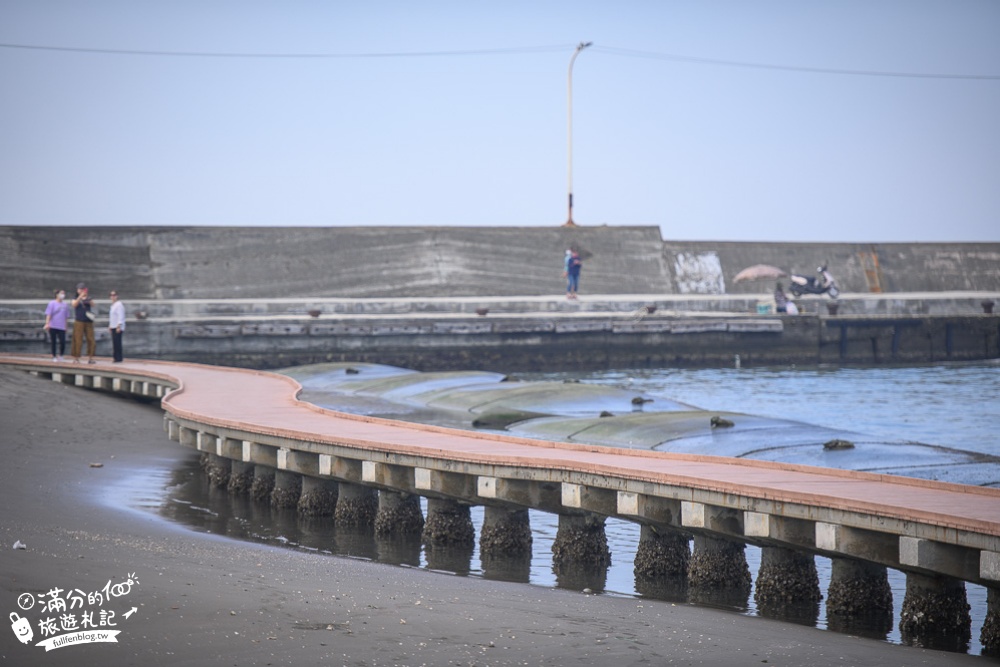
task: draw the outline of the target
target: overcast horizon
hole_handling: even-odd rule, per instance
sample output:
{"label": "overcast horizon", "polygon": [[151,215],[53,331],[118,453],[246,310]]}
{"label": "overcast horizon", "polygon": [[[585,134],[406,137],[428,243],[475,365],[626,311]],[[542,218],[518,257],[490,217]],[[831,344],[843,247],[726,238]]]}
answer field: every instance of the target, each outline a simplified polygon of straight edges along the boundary
{"label": "overcast horizon", "polygon": [[567,73],[577,43],[588,42],[573,64],[572,173],[575,221],[582,226],[657,226],[668,240],[890,243],[894,242],[1000,242],[1000,3],[987,0],[845,0],[841,2],[628,0],[621,2],[408,3],[383,0],[361,3],[240,1],[0,0],[0,76],[6,92],[0,127],[0,226],[65,226],[542,227],[565,223],[569,185]]}

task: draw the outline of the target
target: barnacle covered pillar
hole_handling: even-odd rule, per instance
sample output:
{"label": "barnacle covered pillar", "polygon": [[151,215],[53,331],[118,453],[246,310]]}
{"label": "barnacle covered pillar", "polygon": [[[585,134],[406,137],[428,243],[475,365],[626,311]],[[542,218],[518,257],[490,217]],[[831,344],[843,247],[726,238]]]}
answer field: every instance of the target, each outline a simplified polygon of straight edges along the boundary
{"label": "barnacle covered pillar", "polygon": [[375,521],[375,535],[383,537],[419,535],[424,527],[425,523],[420,504],[420,496],[408,493],[383,490],[378,491],[378,506]]}
{"label": "barnacle covered pillar", "polygon": [[204,468],[209,480],[211,486],[215,488],[227,488],[230,479],[231,469],[231,460],[224,457],[209,453],[204,458]]}
{"label": "barnacle covered pillar", "polygon": [[640,530],[640,537],[634,563],[635,567],[634,571],[637,591],[645,596],[675,599],[685,599],[687,592],[687,576],[690,560],[690,536],[679,531],[665,526],[643,525]]}
{"label": "barnacle covered pillar", "polygon": [[443,569],[462,574],[467,573],[471,570],[471,560],[475,545],[475,532],[471,517],[470,505],[449,499],[427,498],[427,515],[422,533],[422,539],[426,547],[427,565],[433,569]]}
{"label": "barnacle covered pillar", "polygon": [[338,498],[334,514],[335,521],[338,527],[346,527],[357,528],[373,526],[378,507],[378,492],[375,488],[342,482],[338,486]]}
{"label": "barnacle covered pillar", "polygon": [[248,462],[233,460],[231,465],[231,469],[227,488],[228,492],[233,495],[244,495],[251,492],[255,475],[255,464]]}
{"label": "barnacle covered pillar", "polygon": [[739,606],[746,605],[751,589],[751,576],[745,555],[745,545],[734,541],[695,534],[693,551],[689,565],[688,575],[691,597],[695,601],[724,603]]}
{"label": "barnacle covered pillar", "polygon": [[533,540],[531,533],[529,514],[528,509],[512,509],[496,506],[485,506],[484,511],[484,520],[480,534],[480,554],[485,558],[502,555],[513,555],[530,554]]}
{"label": "barnacle covered pillar", "polygon": [[297,505],[298,513],[304,516],[323,516],[328,517],[333,515],[336,506],[338,495],[338,486],[335,481],[308,476],[303,476],[301,492]]}
{"label": "barnacle covered pillar", "polygon": [[[964,581],[950,577],[936,577],[908,572],[906,579],[906,589],[900,617],[899,626],[903,639],[907,641],[916,640],[920,643],[958,650],[968,646],[971,636],[971,619]],[[948,645],[953,642],[954,648]]]}
{"label": "barnacle covered pillar", "polygon": [[826,613],[850,615],[866,610],[892,612],[892,590],[889,586],[889,576],[885,566],[851,558],[832,558],[830,564],[830,587],[827,591],[826,602]]}
{"label": "barnacle covered pillar", "polygon": [[486,505],[484,509],[484,518],[480,536],[480,556],[485,577],[512,581],[528,582],[530,578],[532,549],[533,541],[528,510]]}
{"label": "barnacle covered pillar", "polygon": [[763,615],[778,617],[795,617],[800,618],[807,616],[818,617],[819,607],[818,603],[822,599],[814,556],[810,553],[781,547],[763,546],[761,552],[761,560],[753,598]]}
{"label": "barnacle covered pillar", "polygon": [[269,501],[275,484],[275,468],[270,466],[258,464],[254,466],[254,473],[253,482],[251,488],[251,496],[253,500],[260,502]]}
{"label": "barnacle covered pillar", "polygon": [[274,487],[272,490],[270,499],[272,507],[279,508],[296,508],[302,492],[302,475],[284,470],[275,470]]}
{"label": "barnacle covered pillar", "polygon": [[987,587],[987,614],[980,635],[980,642],[984,649],[984,653],[994,657],[1000,657],[1000,588]]}
{"label": "barnacle covered pillar", "polygon": [[553,567],[559,585],[566,588],[603,590],[606,583],[607,571],[611,561],[611,554],[606,537],[604,516],[590,513],[560,514],[557,532],[552,548],[553,556]]}
{"label": "barnacle covered pillar", "polygon": [[831,577],[826,599],[827,621],[829,627],[834,630],[849,632],[862,625],[877,628],[881,631],[887,632],[891,629],[893,613],[893,598],[885,566],[857,559],[833,557],[831,561]]}
{"label": "barnacle covered pillar", "polygon": [[427,505],[427,514],[422,533],[422,540],[431,547],[436,546],[451,545],[474,546],[475,540],[475,532],[471,519],[470,506],[453,500],[433,498],[428,498]]}

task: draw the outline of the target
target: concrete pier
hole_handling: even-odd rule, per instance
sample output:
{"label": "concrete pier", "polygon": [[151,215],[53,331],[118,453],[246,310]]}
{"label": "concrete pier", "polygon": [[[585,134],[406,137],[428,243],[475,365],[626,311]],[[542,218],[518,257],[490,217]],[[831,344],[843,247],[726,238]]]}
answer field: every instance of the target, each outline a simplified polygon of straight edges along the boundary
{"label": "concrete pier", "polygon": [[526,582],[530,580],[532,549],[533,541],[528,510],[486,505],[484,509],[484,519],[480,535],[480,557],[485,577],[495,579]]}
{"label": "concrete pier", "polygon": [[796,602],[817,602],[822,598],[814,557],[810,554],[800,551],[779,547],[764,546],[762,550],[760,567],[756,583],[754,598],[759,606],[771,606]]}
{"label": "concrete pier", "polygon": [[298,504],[302,491],[303,485],[303,477],[299,474],[283,470],[275,470],[274,485],[271,493],[270,502],[273,508],[296,508]]}
{"label": "concrete pier", "polygon": [[232,465],[230,459],[224,458],[215,454],[210,454],[205,457],[205,472],[208,476],[209,484],[214,488],[219,489],[223,489],[229,486],[229,472]]}
{"label": "concrete pier", "polygon": [[849,558],[831,558],[831,579],[827,594],[826,607],[828,615],[838,615],[847,616],[877,612],[892,614],[893,600],[886,567],[872,562]]}
{"label": "concrete pier", "polygon": [[333,516],[338,498],[338,486],[335,481],[307,476],[302,476],[302,484],[301,493],[297,505],[297,510],[300,515],[314,517],[326,517]]}
{"label": "concrete pier", "polygon": [[573,567],[586,566],[596,568],[606,568],[611,562],[611,552],[608,545],[605,529],[605,517],[594,514],[560,514],[557,532],[552,548],[554,565],[557,570],[564,567]]}
{"label": "concrete pier", "polygon": [[926,635],[951,636],[959,639],[964,638],[966,644],[971,634],[971,616],[964,582],[950,577],[938,577],[928,576],[912,573],[907,573],[906,593],[903,602],[899,626],[902,636],[906,639],[918,639]]}
{"label": "concrete pier", "polygon": [[255,474],[255,464],[238,460],[232,460],[229,482],[227,488],[230,494],[236,496],[250,494],[253,485]]}
{"label": "concrete pier", "polygon": [[205,466],[205,470],[208,476],[211,486],[215,488],[227,488],[230,479],[231,469],[231,460],[214,454],[208,454]]}
{"label": "concrete pier", "polygon": [[819,616],[819,602],[822,598],[814,555],[805,552],[781,547],[763,546],[761,554],[761,561],[755,585],[754,599],[762,615],[780,618]]}
{"label": "concrete pier", "polygon": [[420,504],[420,496],[404,492],[395,492],[381,489],[378,493],[378,508],[374,524],[376,536],[384,537],[420,535],[423,530],[425,523]]}
{"label": "concrete pier", "polygon": [[1000,657],[1000,588],[992,587],[987,587],[987,611],[984,623],[981,629],[980,640],[985,652],[994,657]]}
{"label": "concrete pier", "polygon": [[695,534],[693,552],[690,560],[688,573],[690,584],[693,588],[714,589],[729,589],[749,596],[752,579],[745,555],[745,545],[726,539],[722,539]]}
{"label": "concrete pier", "polygon": [[687,577],[690,563],[690,537],[678,531],[665,527],[656,527],[649,525],[643,525],[640,530],[640,537],[635,560],[635,576],[649,579],[683,577]]}
{"label": "concrete pier", "polygon": [[771,598],[816,603],[811,560],[814,554],[832,558],[833,570],[827,607],[829,627],[850,627],[850,619],[884,611],[891,628],[892,598],[886,578],[887,567],[908,574],[908,592],[900,624],[905,636],[920,641],[936,633],[971,638],[965,582],[988,587],[990,610],[981,632],[986,646],[995,646],[998,621],[997,583],[1000,579],[1000,495],[996,489],[753,460],[673,454],[544,441],[363,418],[318,410],[296,400],[297,383],[284,376],[203,365],[134,361],[111,368],[81,366],[72,371],[40,357],[0,357],[0,363],[65,379],[82,375],[127,379],[145,395],[162,394],[167,436],[202,454],[207,469],[216,456],[239,463],[238,472],[254,464],[253,497],[270,501],[276,476],[281,491],[302,477],[339,482],[336,518],[367,525],[355,533],[338,523],[337,542],[356,538],[357,553],[370,558],[376,549],[373,526],[378,504],[376,489],[387,491],[386,508],[405,493],[428,496],[429,519],[424,528],[429,566],[467,572],[475,538],[468,512],[470,504],[485,502],[505,508],[484,513],[484,554],[496,544],[518,543],[528,527],[518,521],[528,507],[560,516],[552,558],[559,585],[602,590],[611,556],[603,526],[607,516],[641,523],[637,577],[669,575],[682,567],[687,541],[669,531],[696,536],[688,564],[691,601],[717,601],[743,606],[749,597],[751,579],[744,552],[745,542],[764,547],[758,597],[762,610]]}
{"label": "concrete pier", "polygon": [[530,554],[533,540],[531,533],[529,513],[527,509],[512,509],[504,507],[486,505],[484,509],[484,519],[480,535],[480,552],[483,559],[504,555],[513,555]]}
{"label": "concrete pier", "polygon": [[893,623],[893,594],[889,584],[887,568],[883,565],[858,559],[833,557],[831,561],[831,578],[827,594],[826,605],[827,623],[831,630],[848,633],[869,633],[882,639],[891,631]]}
{"label": "concrete pier", "polygon": [[465,575],[471,570],[471,561],[475,546],[475,533],[471,518],[471,509],[468,504],[454,500],[433,498],[427,498],[427,514],[422,534],[428,566],[433,569],[442,569]]}
{"label": "concrete pier", "polygon": [[252,499],[258,502],[270,502],[271,495],[275,486],[275,468],[268,466],[259,464],[254,466],[254,476],[251,491],[251,495]]}
{"label": "concrete pier", "polygon": [[379,504],[378,493],[376,489],[356,484],[341,482],[338,489],[339,493],[334,515],[335,521],[338,527],[350,527],[354,528],[373,527]]}
{"label": "concrete pier", "polygon": [[427,498],[427,515],[421,536],[426,545],[438,545],[475,546],[475,531],[471,520],[470,505],[449,499]]}
{"label": "concrete pier", "polygon": [[687,601],[689,585],[688,580],[688,571],[690,563],[690,536],[666,526],[642,525],[634,564],[635,584],[637,592],[646,597],[676,601]]}

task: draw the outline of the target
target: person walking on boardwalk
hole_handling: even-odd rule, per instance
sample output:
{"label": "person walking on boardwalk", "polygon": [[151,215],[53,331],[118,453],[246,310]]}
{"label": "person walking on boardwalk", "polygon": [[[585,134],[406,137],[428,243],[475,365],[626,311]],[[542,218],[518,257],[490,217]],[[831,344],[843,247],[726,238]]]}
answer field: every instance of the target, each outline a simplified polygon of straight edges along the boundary
{"label": "person walking on boardwalk", "polygon": [[112,338],[113,356],[114,363],[119,363],[123,361],[122,342],[122,337],[125,327],[125,309],[123,304],[120,300],[116,290],[112,290],[110,293],[111,304],[109,316],[109,330]]}
{"label": "person walking on boardwalk", "polygon": [[48,303],[45,313],[46,319],[43,328],[49,335],[53,360],[59,362],[63,361],[66,343],[66,331],[71,307],[64,300],[66,295],[64,290],[58,288],[54,293],[54,299]]}
{"label": "person walking on boardwalk", "polygon": [[87,286],[82,282],[77,285],[76,296],[71,303],[74,310],[75,319],[73,328],[72,347],[71,352],[75,362],[79,364],[84,337],[87,341],[88,363],[95,363],[96,344],[93,321],[96,317],[92,309],[92,303]]}
{"label": "person walking on boardwalk", "polygon": [[567,279],[567,299],[576,299],[579,282],[579,278],[582,265],[582,260],[577,250],[568,250],[568,254],[565,261],[565,268],[564,275]]}

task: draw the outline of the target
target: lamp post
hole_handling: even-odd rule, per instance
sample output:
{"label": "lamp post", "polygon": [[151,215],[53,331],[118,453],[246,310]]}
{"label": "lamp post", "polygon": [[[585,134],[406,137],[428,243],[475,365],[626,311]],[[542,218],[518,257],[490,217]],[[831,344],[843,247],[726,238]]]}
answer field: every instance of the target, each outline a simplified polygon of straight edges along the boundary
{"label": "lamp post", "polygon": [[573,169],[572,148],[573,144],[572,139],[572,80],[573,66],[577,57],[582,50],[592,45],[592,42],[580,42],[577,46],[570,61],[568,71],[568,116],[567,120],[568,138],[568,217],[564,226],[576,226],[573,217]]}

